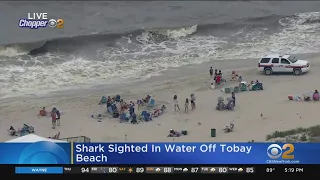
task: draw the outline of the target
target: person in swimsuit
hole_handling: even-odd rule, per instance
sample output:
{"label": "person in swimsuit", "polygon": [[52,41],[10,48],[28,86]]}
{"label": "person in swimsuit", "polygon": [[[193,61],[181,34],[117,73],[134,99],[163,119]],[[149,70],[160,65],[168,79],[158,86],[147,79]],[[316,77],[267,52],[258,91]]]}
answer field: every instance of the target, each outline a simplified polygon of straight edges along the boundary
{"label": "person in swimsuit", "polygon": [[39,111],[39,116],[46,116],[47,114],[45,107],[43,107],[42,110]]}
{"label": "person in swimsuit", "polygon": [[236,93],[232,92],[232,98],[234,103],[234,107],[236,104],[236,99],[235,94]]}
{"label": "person in swimsuit", "polygon": [[320,97],[319,98],[319,94],[317,90],[315,90],[315,92],[313,94],[313,100],[318,101]]}
{"label": "person in swimsuit", "polygon": [[173,100],[174,106],[174,110],[177,111],[177,107],[180,112],[180,108],[178,104],[177,95],[174,95]]}
{"label": "person in swimsuit", "polygon": [[189,101],[188,98],[186,98],[185,103],[185,113],[189,113],[188,112]]}
{"label": "person in swimsuit", "polygon": [[56,111],[57,119],[56,117],[57,125],[58,126],[60,126],[60,117],[61,115],[58,109]]}
{"label": "person in swimsuit", "polygon": [[217,83],[216,78],[218,74],[217,69],[215,69],[214,78],[215,83]]}
{"label": "person in swimsuit", "polygon": [[193,111],[196,107],[195,100],[195,94],[192,94],[190,95],[191,99],[191,105]]}
{"label": "person in swimsuit", "polygon": [[56,118],[56,112],[51,111],[53,112],[51,112],[52,124],[52,128],[55,129],[56,125],[56,120],[57,116]]}
{"label": "person in swimsuit", "polygon": [[211,79],[213,76],[213,68],[211,66],[209,72]]}

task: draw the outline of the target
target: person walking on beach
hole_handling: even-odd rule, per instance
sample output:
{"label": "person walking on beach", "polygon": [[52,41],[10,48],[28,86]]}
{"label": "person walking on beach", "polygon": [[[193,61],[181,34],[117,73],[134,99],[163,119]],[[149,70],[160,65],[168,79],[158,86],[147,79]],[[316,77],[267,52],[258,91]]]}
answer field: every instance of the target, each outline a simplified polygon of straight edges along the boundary
{"label": "person walking on beach", "polygon": [[209,72],[211,79],[213,76],[213,68],[211,66]]}
{"label": "person walking on beach", "polygon": [[58,126],[60,126],[60,117],[61,115],[59,110],[57,108],[56,112],[57,118],[56,117],[57,125]]}
{"label": "person walking on beach", "polygon": [[55,113],[56,117],[56,125],[59,126],[60,126],[60,117],[61,115],[59,111],[56,107],[53,107],[51,112]]}
{"label": "person walking on beach", "polygon": [[195,100],[195,94],[193,93],[190,95],[191,99],[191,105],[193,111],[196,107]]}
{"label": "person walking on beach", "polygon": [[178,104],[177,95],[174,95],[173,100],[174,106],[174,110],[177,111],[177,107],[180,112],[180,108]]}
{"label": "person walking on beach", "polygon": [[232,97],[234,105],[235,107],[236,103],[236,99],[235,94],[236,93],[232,92]]}
{"label": "person walking on beach", "polygon": [[185,103],[185,113],[189,113],[188,112],[189,101],[188,98],[186,98]]}

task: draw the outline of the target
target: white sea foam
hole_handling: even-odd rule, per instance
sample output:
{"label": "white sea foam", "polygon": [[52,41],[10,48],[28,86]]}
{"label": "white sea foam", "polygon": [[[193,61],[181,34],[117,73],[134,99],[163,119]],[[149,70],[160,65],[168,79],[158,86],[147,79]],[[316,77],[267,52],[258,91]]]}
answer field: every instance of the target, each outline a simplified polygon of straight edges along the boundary
{"label": "white sea foam", "polygon": [[[28,53],[29,52],[19,50],[17,47],[5,47],[1,48],[0,46],[0,58],[1,56],[6,57],[13,57],[21,55],[24,55]],[[0,60],[1,62],[1,58]]]}
{"label": "white sea foam", "polygon": [[[44,63],[36,58],[30,60],[18,59],[18,61],[28,62],[33,61],[34,65],[7,65],[0,68],[0,93],[5,95],[21,93],[37,93],[41,90],[58,90],[65,87],[91,83],[103,83],[119,81],[131,78],[135,79],[152,77],[150,75],[159,75],[160,72],[172,67],[178,67],[184,65],[200,63],[213,60],[252,58],[258,58],[263,55],[271,53],[306,53],[319,52],[320,48],[320,25],[317,20],[320,18],[319,12],[297,14],[293,17],[282,18],[279,22],[284,28],[279,32],[269,35],[265,32],[269,30],[265,28],[257,28],[249,30],[243,29],[236,33],[229,36],[240,38],[236,44],[232,44],[227,37],[223,38],[219,38],[212,36],[206,36],[192,35],[197,31],[197,26],[187,27],[178,29],[146,31],[135,39],[128,37],[123,37],[122,41],[127,42],[114,48],[102,48],[97,51],[97,57],[100,61],[85,58],[80,56],[70,57],[63,62],[59,63],[53,62],[56,55],[46,54],[45,58],[48,62],[53,61],[47,65],[42,64]],[[154,32],[169,38],[159,42],[153,42],[150,38]],[[1,60],[1,52],[5,52],[8,56],[20,53],[10,49],[11,50],[0,51],[0,62]],[[138,45],[131,41],[138,41]]]}

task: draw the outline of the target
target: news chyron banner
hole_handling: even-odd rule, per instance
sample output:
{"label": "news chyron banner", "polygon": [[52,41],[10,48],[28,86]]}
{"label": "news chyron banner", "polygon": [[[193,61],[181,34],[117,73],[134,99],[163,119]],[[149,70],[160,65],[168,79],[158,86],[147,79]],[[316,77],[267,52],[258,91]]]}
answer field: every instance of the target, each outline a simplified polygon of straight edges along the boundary
{"label": "news chyron banner", "polygon": [[320,164],[320,157],[318,154],[320,151],[320,144],[312,143],[291,144],[249,143],[210,143],[206,142],[202,143],[57,143],[43,141],[32,143],[0,143],[0,164]]}

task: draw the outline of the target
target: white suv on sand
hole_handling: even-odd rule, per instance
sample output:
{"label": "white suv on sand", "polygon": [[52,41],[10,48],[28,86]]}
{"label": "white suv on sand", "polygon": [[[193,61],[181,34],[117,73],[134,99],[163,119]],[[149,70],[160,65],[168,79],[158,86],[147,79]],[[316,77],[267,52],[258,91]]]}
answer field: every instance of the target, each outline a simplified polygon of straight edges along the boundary
{"label": "white suv on sand", "polygon": [[308,71],[310,69],[310,65],[308,61],[302,60],[298,60],[295,56],[289,55],[279,56],[281,55],[271,55],[261,58],[258,64],[258,67],[260,71],[265,73],[263,74],[270,75],[274,73],[292,73],[297,76]]}

